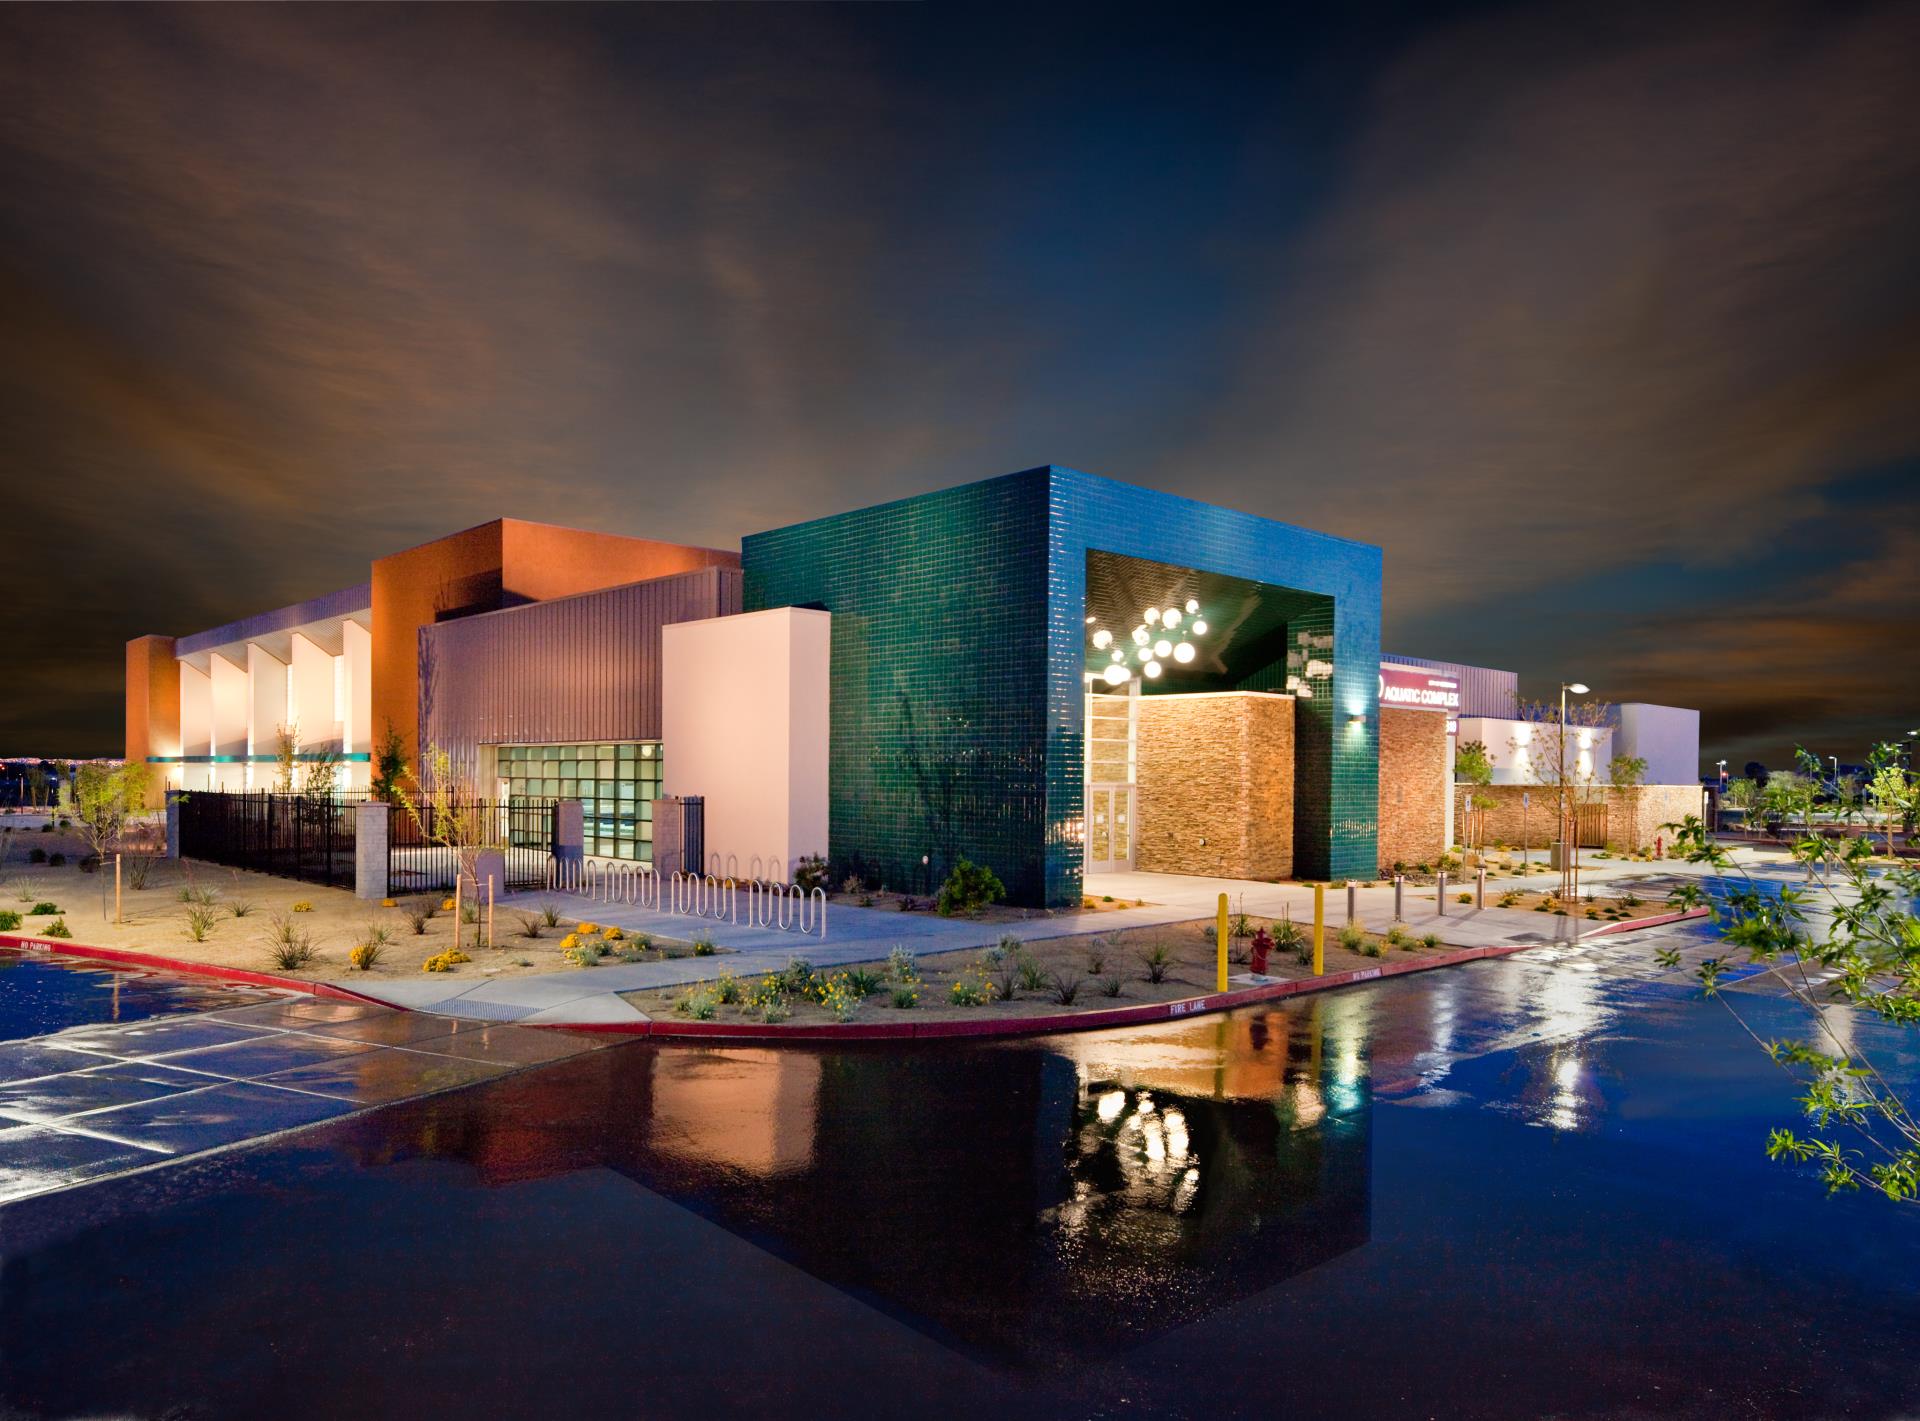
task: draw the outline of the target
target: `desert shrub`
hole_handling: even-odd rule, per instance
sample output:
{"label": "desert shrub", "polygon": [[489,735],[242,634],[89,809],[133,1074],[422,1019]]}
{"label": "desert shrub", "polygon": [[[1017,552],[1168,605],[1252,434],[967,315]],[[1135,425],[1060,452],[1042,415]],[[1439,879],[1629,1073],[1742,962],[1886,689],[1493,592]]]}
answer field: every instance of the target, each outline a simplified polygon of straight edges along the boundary
{"label": "desert shrub", "polygon": [[0,910],[0,931],[14,931],[20,927],[22,919],[20,912],[11,910]]}
{"label": "desert shrub", "polygon": [[596,966],[605,954],[605,948],[597,938],[590,936],[579,936],[572,947],[563,948],[563,955],[576,965],[584,968]]}
{"label": "desert shrub", "polygon": [[812,966],[806,959],[796,956],[791,958],[779,974],[769,980],[775,983],[782,995],[808,998],[814,994],[815,976]]}
{"label": "desert shrub", "polygon": [[67,856],[63,853],[57,851],[48,856],[47,861],[50,867],[61,867],[66,865],[67,861]]}
{"label": "desert shrub", "polygon": [[181,904],[197,904],[211,906],[217,901],[213,890],[189,883],[179,889],[176,896]]}
{"label": "desert shrub", "polygon": [[890,990],[890,1005],[896,1009],[914,1009],[918,1004],[920,988],[916,982],[909,984],[897,984]]}
{"label": "desert shrub", "polygon": [[1104,940],[1095,937],[1089,942],[1085,953],[1087,975],[1098,977],[1104,973],[1108,947]]}
{"label": "desert shrub", "polygon": [[984,977],[975,969],[969,969],[951,984],[949,997],[953,1005],[964,1007],[976,1007],[984,1004],[991,998],[992,989]]}
{"label": "desert shrub", "polygon": [[1017,961],[1010,955],[991,966],[990,980],[996,1000],[1011,1001],[1017,997],[1020,980]]}
{"label": "desert shrub", "polygon": [[1410,941],[1403,925],[1397,923],[1390,925],[1384,936],[1384,944],[1389,947],[1402,947],[1410,945]]}
{"label": "desert shrub", "polygon": [[821,986],[817,998],[820,1004],[841,1023],[849,1020],[857,1011],[864,1001],[864,997],[853,990],[845,971],[829,976]]}
{"label": "desert shrub", "polygon": [[880,975],[868,969],[854,968],[846,972],[849,988],[863,997],[871,995],[881,990],[884,984]]}
{"label": "desert shrub", "polygon": [[1441,947],[1441,940],[1437,933],[1429,931],[1421,937],[1420,942],[1423,947],[1430,949]]}
{"label": "desert shrub", "polygon": [[37,846],[29,850],[28,863],[39,864],[46,864],[48,856],[44,849]]}
{"label": "desert shrub", "polygon": [[863,893],[865,886],[864,882],[858,874],[850,874],[842,881],[841,890],[846,896],[857,896]]}
{"label": "desert shrub", "polygon": [[426,972],[442,973],[454,971],[459,964],[472,962],[471,957],[457,949],[447,949],[426,959],[422,964],[422,970]]}
{"label": "desert shrub", "polygon": [[936,912],[942,916],[973,915],[1005,897],[1004,886],[991,869],[962,857],[956,861],[940,889],[936,903]]}
{"label": "desert shrub", "polygon": [[1501,894],[1498,900],[1498,906],[1505,908],[1511,908],[1517,905],[1521,898],[1520,891],[1509,889]]}
{"label": "desert shrub", "polygon": [[123,856],[123,879],[127,887],[134,891],[144,891],[148,886],[152,873],[157,861],[153,855],[145,854]]}
{"label": "desert shrub", "polygon": [[742,1001],[744,994],[740,980],[732,972],[722,971],[711,986],[717,1002],[724,1005],[733,1005]]}
{"label": "desert shrub", "polygon": [[520,926],[518,935],[530,939],[539,939],[548,925],[540,914],[523,912],[515,914]]}
{"label": "desert shrub", "polygon": [[1473,894],[1469,892],[1464,892],[1457,895],[1457,902],[1464,904],[1471,904],[1473,901]]}
{"label": "desert shrub", "polygon": [[13,881],[10,887],[19,902],[36,902],[40,892],[40,885],[34,878],[24,876]]}
{"label": "desert shrub", "polygon": [[354,969],[364,971],[371,970],[380,960],[388,940],[385,930],[370,928],[365,938],[350,949],[348,956],[350,966]]}
{"label": "desert shrub", "polygon": [[187,908],[184,915],[185,930],[190,939],[196,942],[204,942],[211,932],[216,922],[216,911],[207,905],[195,904]]}
{"label": "desert shrub", "polygon": [[1098,984],[1102,995],[1109,998],[1117,998],[1121,995],[1123,985],[1122,978],[1117,974],[1108,974],[1099,979]]}
{"label": "desert shrub", "polygon": [[275,915],[271,918],[267,942],[271,959],[274,965],[284,970],[296,969],[307,965],[315,957],[315,949],[310,931],[297,924],[288,915]]}
{"label": "desert shrub", "polygon": [[1284,915],[1273,922],[1272,931],[1275,952],[1292,952],[1300,965],[1310,964],[1312,959],[1311,943],[1305,930],[1289,916]]}
{"label": "desert shrub", "polygon": [[831,892],[832,884],[831,870],[826,859],[820,855],[802,856],[794,862],[793,883],[807,893],[817,888]]}
{"label": "desert shrub", "polygon": [[562,921],[559,905],[551,900],[543,900],[538,907],[539,921],[544,928],[558,928]]}
{"label": "desert shrub", "polygon": [[886,966],[886,975],[894,981],[902,983],[917,983],[920,979],[920,973],[913,954],[902,946],[896,946],[890,951]]}
{"label": "desert shrub", "polygon": [[300,900],[291,905],[291,911],[295,913],[311,913],[314,907],[310,901]]}
{"label": "desert shrub", "polygon": [[57,914],[61,911],[56,903],[49,901],[40,901],[35,903],[29,912],[29,916],[47,916]]}
{"label": "desert shrub", "polygon": [[97,872],[101,866],[101,859],[99,855],[93,854],[82,855],[76,864],[81,874],[92,874]]}
{"label": "desert shrub", "polygon": [[1140,954],[1146,980],[1150,983],[1157,984],[1163,983],[1174,961],[1174,955],[1169,947],[1164,943],[1157,943]]}
{"label": "desert shrub", "polygon": [[468,925],[476,925],[480,919],[480,911],[477,903],[468,900],[460,908],[460,918],[462,923]]}
{"label": "desert shrub", "polygon": [[678,1014],[697,1020],[712,1020],[720,1004],[717,993],[706,987],[693,987],[675,1001],[673,1010]]}
{"label": "desert shrub", "polygon": [[1013,934],[1003,934],[995,944],[983,950],[983,957],[989,964],[996,965],[1022,950],[1022,942]]}
{"label": "desert shrub", "polygon": [[450,913],[456,910],[457,899],[453,896],[446,896],[439,900],[437,911],[441,913]]}
{"label": "desert shrub", "polygon": [[1048,975],[1036,959],[1022,950],[1012,959],[1021,990],[1042,990],[1048,983]]}
{"label": "desert shrub", "polygon": [[1050,975],[1049,982],[1054,1001],[1061,1005],[1072,1005],[1086,979],[1076,975],[1064,975],[1058,971]]}
{"label": "desert shrub", "polygon": [[715,955],[717,949],[714,943],[710,938],[703,934],[692,941],[692,955],[696,957],[705,957]]}
{"label": "desert shrub", "polygon": [[415,935],[426,935],[428,925],[435,913],[434,901],[425,897],[408,900],[401,910],[404,918],[411,932]]}
{"label": "desert shrub", "polygon": [[1631,890],[1621,895],[1620,904],[1627,909],[1632,909],[1640,906],[1643,900]]}
{"label": "desert shrub", "polygon": [[859,906],[863,908],[873,908],[875,905],[875,899],[873,894],[869,893],[862,893],[859,898]]}
{"label": "desert shrub", "polygon": [[57,918],[40,929],[41,934],[50,938],[70,939],[72,934],[63,918]]}

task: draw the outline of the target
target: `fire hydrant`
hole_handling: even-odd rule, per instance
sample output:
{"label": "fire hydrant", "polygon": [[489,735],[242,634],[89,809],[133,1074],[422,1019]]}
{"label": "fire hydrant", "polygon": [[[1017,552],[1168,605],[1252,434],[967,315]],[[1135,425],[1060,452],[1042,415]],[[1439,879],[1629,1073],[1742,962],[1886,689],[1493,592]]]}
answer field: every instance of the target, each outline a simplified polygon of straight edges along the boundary
{"label": "fire hydrant", "polygon": [[1257,975],[1266,975],[1268,959],[1273,946],[1273,940],[1267,929],[1263,927],[1256,931],[1251,940],[1250,951],[1250,964],[1252,972]]}

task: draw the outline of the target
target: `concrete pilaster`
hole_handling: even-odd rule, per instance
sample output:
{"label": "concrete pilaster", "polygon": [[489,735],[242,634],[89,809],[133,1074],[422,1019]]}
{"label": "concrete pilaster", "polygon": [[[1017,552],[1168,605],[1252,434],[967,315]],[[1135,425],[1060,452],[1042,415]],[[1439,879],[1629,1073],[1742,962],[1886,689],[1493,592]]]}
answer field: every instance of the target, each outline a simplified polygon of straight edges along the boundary
{"label": "concrete pilaster", "polygon": [[391,806],[381,801],[367,801],[355,805],[355,895],[362,899],[380,900],[388,897],[389,842]]}

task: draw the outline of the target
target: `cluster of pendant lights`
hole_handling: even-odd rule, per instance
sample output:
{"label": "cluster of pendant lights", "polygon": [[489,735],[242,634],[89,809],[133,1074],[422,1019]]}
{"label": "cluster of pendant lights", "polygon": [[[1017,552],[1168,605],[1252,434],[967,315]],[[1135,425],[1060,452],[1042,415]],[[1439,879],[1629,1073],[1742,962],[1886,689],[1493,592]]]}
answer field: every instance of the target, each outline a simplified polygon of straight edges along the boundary
{"label": "cluster of pendant lights", "polygon": [[[1190,598],[1182,608],[1147,608],[1140,624],[1131,629],[1132,657],[1137,661],[1139,674],[1150,680],[1160,677],[1168,660],[1184,665],[1193,662],[1197,653],[1189,638],[1207,634],[1207,623],[1198,617],[1199,601]],[[1100,674],[1108,685],[1118,687],[1126,684],[1135,674],[1126,645],[1117,645],[1113,632],[1103,627],[1093,632],[1093,647],[1109,653],[1109,661]]]}

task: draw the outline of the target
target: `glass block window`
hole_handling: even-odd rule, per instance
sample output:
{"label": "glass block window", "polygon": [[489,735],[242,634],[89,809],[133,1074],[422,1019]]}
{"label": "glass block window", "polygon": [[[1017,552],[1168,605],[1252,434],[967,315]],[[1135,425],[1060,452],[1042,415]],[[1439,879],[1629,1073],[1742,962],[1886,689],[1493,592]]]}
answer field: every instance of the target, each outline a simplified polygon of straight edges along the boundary
{"label": "glass block window", "polygon": [[659,742],[616,742],[568,745],[511,745],[496,747],[497,775],[506,781],[512,799],[578,799],[582,805],[586,854],[651,862],[652,853],[653,802],[661,792],[662,747]]}

